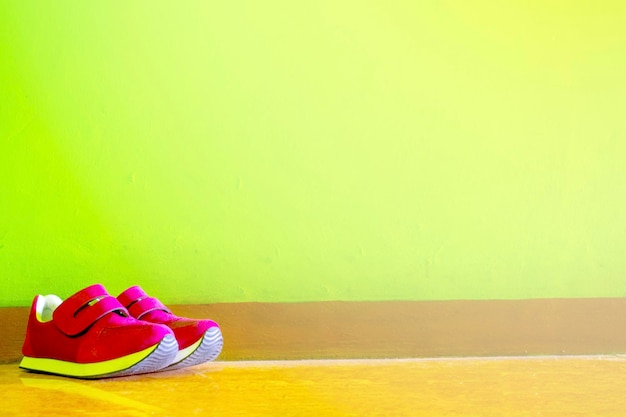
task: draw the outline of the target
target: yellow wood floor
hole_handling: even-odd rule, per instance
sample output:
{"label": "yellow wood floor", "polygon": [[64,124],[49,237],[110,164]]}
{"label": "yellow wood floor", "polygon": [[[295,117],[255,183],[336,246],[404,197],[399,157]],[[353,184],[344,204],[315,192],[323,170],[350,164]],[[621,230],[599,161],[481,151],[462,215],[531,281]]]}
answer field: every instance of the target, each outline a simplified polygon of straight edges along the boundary
{"label": "yellow wood floor", "polygon": [[188,416],[193,415],[216,416],[395,416],[488,416],[501,417],[524,416],[626,416],[626,356],[595,356],[591,357],[563,357],[409,360],[231,362],[217,362],[183,370],[105,380],[87,381],[29,373],[21,370],[14,364],[0,365],[0,413],[4,416]]}

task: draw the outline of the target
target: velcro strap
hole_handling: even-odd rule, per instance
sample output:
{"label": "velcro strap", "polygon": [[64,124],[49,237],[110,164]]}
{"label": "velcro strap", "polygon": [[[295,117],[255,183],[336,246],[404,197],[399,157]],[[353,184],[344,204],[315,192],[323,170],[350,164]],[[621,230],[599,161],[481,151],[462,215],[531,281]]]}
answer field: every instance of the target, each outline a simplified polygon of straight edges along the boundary
{"label": "velcro strap", "polygon": [[123,293],[118,296],[118,299],[123,306],[128,308],[132,303],[144,298],[149,296],[144,292],[142,288],[138,286],[133,286],[124,291]]}
{"label": "velcro strap", "polygon": [[171,311],[161,303],[158,299],[151,297],[147,297],[133,303],[128,309],[128,310],[132,316],[140,320],[142,316],[152,311],[161,310],[171,314]]}
{"label": "velcro strap", "polygon": [[58,328],[64,333],[69,336],[75,336],[81,333],[90,327],[95,322],[108,313],[119,310],[125,312],[127,311],[114,297],[110,296],[102,286],[98,285],[94,285],[85,289],[64,301],[53,313],[53,320]]}

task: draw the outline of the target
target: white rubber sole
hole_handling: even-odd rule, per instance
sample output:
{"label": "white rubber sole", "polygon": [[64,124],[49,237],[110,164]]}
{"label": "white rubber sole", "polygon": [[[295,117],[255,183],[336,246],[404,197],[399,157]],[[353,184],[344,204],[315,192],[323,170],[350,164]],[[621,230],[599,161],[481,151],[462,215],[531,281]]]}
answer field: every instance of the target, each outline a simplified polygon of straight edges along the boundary
{"label": "white rubber sole", "polygon": [[217,327],[212,327],[207,330],[202,338],[192,345],[179,351],[172,364],[166,370],[172,370],[197,365],[206,362],[215,360],[218,357],[222,350],[223,344],[223,337],[219,328]]}
{"label": "white rubber sole", "polygon": [[173,362],[178,352],[178,345],[173,335],[167,335],[157,344],[141,351],[120,358],[94,363],[81,363],[69,362],[55,359],[24,357],[20,364],[20,368],[33,372],[53,374],[77,378],[90,379],[97,379],[133,375],[153,372],[163,369]]}

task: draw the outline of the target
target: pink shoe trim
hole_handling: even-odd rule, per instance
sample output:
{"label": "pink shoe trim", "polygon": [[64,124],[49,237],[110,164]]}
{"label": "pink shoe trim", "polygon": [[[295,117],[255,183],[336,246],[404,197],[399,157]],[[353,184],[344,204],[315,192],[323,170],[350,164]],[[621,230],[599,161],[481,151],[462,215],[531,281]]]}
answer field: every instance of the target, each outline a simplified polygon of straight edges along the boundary
{"label": "pink shoe trim", "polygon": [[146,314],[153,311],[158,310],[168,313],[172,312],[157,299],[152,297],[146,297],[148,298],[143,298],[131,304],[128,308],[129,311],[132,316],[138,319],[140,319]]}
{"label": "pink shoe trim", "polygon": [[99,319],[105,315],[114,311],[121,311],[127,315],[126,309],[121,305],[117,299],[109,295],[101,285],[94,285],[76,294],[63,302],[53,313],[53,319],[59,329],[65,334],[69,336],[75,336],[83,332]]}
{"label": "pink shoe trim", "polygon": [[149,296],[142,290],[142,288],[138,286],[134,286],[129,288],[119,295],[117,298],[123,306],[128,308],[132,303]]}

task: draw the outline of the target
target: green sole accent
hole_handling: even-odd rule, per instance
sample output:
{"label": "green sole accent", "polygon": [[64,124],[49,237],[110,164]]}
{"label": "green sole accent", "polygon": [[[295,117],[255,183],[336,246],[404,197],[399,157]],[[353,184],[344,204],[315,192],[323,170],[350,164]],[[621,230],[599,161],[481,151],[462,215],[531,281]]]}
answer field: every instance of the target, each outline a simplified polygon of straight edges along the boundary
{"label": "green sole accent", "polygon": [[201,339],[189,347],[178,352],[178,354],[172,364],[166,369],[178,369],[199,364],[205,362],[212,361],[217,358],[221,352],[223,345],[223,338],[219,328],[213,327],[208,330]]}
{"label": "green sole accent", "polygon": [[178,352],[173,362],[173,364],[175,364],[181,361],[190,355],[199,347],[203,340],[201,337],[198,341],[188,347],[183,349]]}
{"label": "green sole accent", "polygon": [[24,356],[19,367],[27,370],[61,375],[82,378],[90,378],[108,376],[112,376],[131,367],[146,358],[156,350],[160,343],[154,345],[141,351],[118,358],[94,363],[79,363],[47,358],[36,358]]}

